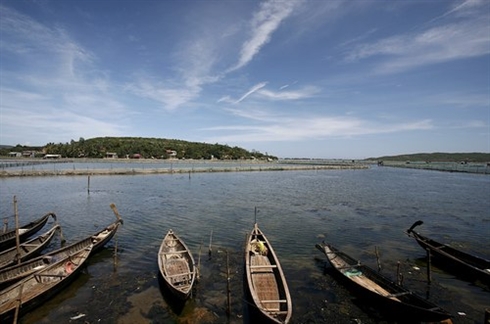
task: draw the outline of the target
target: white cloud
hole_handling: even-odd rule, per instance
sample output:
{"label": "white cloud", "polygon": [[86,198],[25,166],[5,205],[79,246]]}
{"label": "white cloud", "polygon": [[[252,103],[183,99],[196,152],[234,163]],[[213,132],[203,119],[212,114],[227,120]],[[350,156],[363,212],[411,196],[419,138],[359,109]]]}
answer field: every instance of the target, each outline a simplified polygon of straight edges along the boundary
{"label": "white cloud", "polygon": [[288,1],[281,1],[270,0],[260,4],[260,10],[255,13],[250,25],[251,29],[250,32],[251,36],[249,38],[242,46],[238,63],[226,72],[230,72],[241,68],[246,65],[258,54],[262,47],[270,41],[272,35],[277,29],[283,20],[289,17],[293,11],[295,7],[299,2],[294,0]]}
{"label": "white cloud", "polygon": [[308,86],[296,91],[283,91],[275,92],[265,89],[258,90],[258,94],[265,98],[272,100],[296,100],[305,98],[309,98],[316,94],[320,92],[320,88],[312,86]]}
{"label": "white cloud", "polygon": [[[265,89],[267,82],[262,82],[255,85],[244,94],[239,99],[235,100],[228,96],[225,96],[219,99],[218,102],[222,102],[236,104],[240,103],[250,96],[256,94],[257,97],[269,100],[278,101],[298,100],[300,99],[309,98],[321,91],[318,87],[310,86],[305,87],[301,89],[294,91],[273,91]],[[285,89],[287,87],[282,85],[281,89]]]}
{"label": "white cloud", "polygon": [[149,77],[144,77],[133,83],[125,85],[125,90],[140,97],[150,99],[161,104],[164,109],[171,111],[176,109],[198,97],[201,90],[201,88],[197,86],[184,86],[180,87],[171,85],[167,85],[160,81]]}
{"label": "white cloud", "polygon": [[246,93],[234,103],[238,103],[242,101],[247,97],[257,91],[261,89],[267,85],[267,82],[263,82],[254,86]]}
{"label": "white cloud", "polygon": [[420,33],[410,33],[383,39],[371,44],[361,44],[353,49],[346,58],[350,62],[363,60],[369,58],[383,58],[375,67],[377,73],[395,73],[417,67],[490,54],[490,35],[488,23],[488,15],[483,15],[462,21],[430,28]]}
{"label": "white cloud", "polygon": [[227,110],[237,116],[255,121],[256,125],[242,125],[238,124],[205,128],[202,130],[216,132],[223,132],[224,135],[212,137],[207,139],[208,142],[240,143],[257,142],[296,141],[314,139],[346,137],[365,136],[365,135],[393,133],[418,130],[428,130],[434,127],[432,121],[428,119],[410,122],[389,123],[362,119],[352,116],[281,116],[270,114],[257,110],[247,110],[229,109]]}
{"label": "white cloud", "polygon": [[[36,141],[35,145],[41,145],[59,138],[75,138],[100,135],[101,134],[114,135],[121,134],[121,122],[130,114],[113,93],[114,88],[108,81],[104,73],[95,67],[96,56],[76,42],[60,27],[51,27],[9,8],[0,6],[2,14],[0,21],[0,31],[1,35],[0,50],[4,58],[16,61],[15,65],[2,67],[2,84],[0,88],[0,101],[2,142],[8,143],[22,137],[24,143]],[[16,135],[21,128],[23,136]]]}

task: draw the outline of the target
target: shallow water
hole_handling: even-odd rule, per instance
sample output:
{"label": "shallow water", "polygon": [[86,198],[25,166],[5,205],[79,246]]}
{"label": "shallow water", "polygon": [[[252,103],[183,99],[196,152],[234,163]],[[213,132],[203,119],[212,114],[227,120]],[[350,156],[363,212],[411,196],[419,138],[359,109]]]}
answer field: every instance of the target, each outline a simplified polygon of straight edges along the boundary
{"label": "shallow water", "polygon": [[[248,315],[248,306],[243,293],[243,243],[254,222],[254,207],[258,208],[257,221],[276,251],[288,281],[293,301],[293,323],[343,323],[357,319],[364,323],[383,322],[373,311],[364,309],[341,284],[324,271],[325,258],[314,246],[324,240],[376,269],[375,247],[379,248],[383,274],[394,278],[397,261],[401,261],[406,286],[456,314],[455,323],[481,323],[485,307],[490,307],[490,293],[434,268],[432,285],[425,284],[425,252],[403,232],[419,219],[425,221],[418,231],[436,239],[489,258],[490,208],[490,176],[431,171],[372,167],[366,170],[267,171],[240,173],[205,173],[125,176],[91,176],[89,194],[87,176],[32,177],[0,179],[0,211],[2,215],[13,216],[13,195],[17,197],[20,222],[25,223],[51,211],[56,213],[68,243],[83,238],[115,219],[109,204],[115,203],[125,223],[106,249],[91,259],[85,273],[68,289],[22,319],[26,323],[70,322],[70,317],[84,314],[73,323],[209,323],[243,323],[253,322]],[[190,301],[184,305],[174,305],[159,285],[156,257],[161,240],[170,227],[183,239],[200,262],[202,276]],[[226,315],[228,270],[230,273],[231,319]],[[54,240],[50,248],[58,247],[59,241]],[[113,258],[116,244],[118,256]],[[421,271],[412,270],[415,264]],[[210,241],[212,254],[208,256]]]}

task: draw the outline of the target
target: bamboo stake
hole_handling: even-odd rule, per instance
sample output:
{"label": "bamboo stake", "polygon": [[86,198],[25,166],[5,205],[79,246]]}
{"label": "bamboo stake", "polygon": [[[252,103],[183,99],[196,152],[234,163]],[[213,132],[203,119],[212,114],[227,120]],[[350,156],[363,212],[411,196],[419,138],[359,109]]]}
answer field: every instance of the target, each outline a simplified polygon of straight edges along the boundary
{"label": "bamboo stake", "polygon": [[228,317],[230,316],[231,312],[231,297],[230,280],[229,261],[229,257],[228,250],[226,250],[226,257],[227,275],[227,313]]}
{"label": "bamboo stake", "polygon": [[201,258],[201,254],[203,242],[201,240],[201,242],[198,255],[198,259],[197,272],[197,277],[196,275],[198,282],[200,279],[200,270]]}
{"label": "bamboo stake", "polygon": [[427,279],[429,284],[430,284],[432,280],[431,277],[431,256],[430,249],[427,249]]}
{"label": "bamboo stake", "polygon": [[16,238],[16,255],[17,263],[19,264],[21,263],[20,252],[20,243],[19,230],[19,226],[18,213],[16,196],[13,197],[14,209],[15,218]]}
{"label": "bamboo stake", "polygon": [[378,268],[378,272],[382,271],[381,270],[381,267],[379,253],[377,246],[375,246],[375,252],[377,263]]}
{"label": "bamboo stake", "polygon": [[[115,234],[115,238],[114,257],[114,269],[116,269],[117,263],[118,244],[117,233]],[[120,215],[114,203],[112,203],[111,202],[110,207],[118,220],[122,225],[123,222],[122,218]]]}
{"label": "bamboo stake", "polygon": [[211,257],[212,251],[212,238],[213,230],[211,230],[210,238],[209,247],[208,253],[209,257]]}
{"label": "bamboo stake", "polygon": [[90,193],[90,175],[88,175],[88,180],[87,191],[89,195]]}
{"label": "bamboo stake", "polygon": [[398,261],[397,264],[397,284],[400,285],[401,285],[400,276],[401,275],[400,272],[400,261]]}
{"label": "bamboo stake", "polygon": [[8,218],[6,217],[5,216],[4,221],[3,233],[6,233],[8,229]]}
{"label": "bamboo stake", "polygon": [[115,236],[114,240],[115,239],[114,256],[114,270],[118,269],[117,268],[117,252],[118,254],[117,250],[118,242],[117,232],[116,232]]}

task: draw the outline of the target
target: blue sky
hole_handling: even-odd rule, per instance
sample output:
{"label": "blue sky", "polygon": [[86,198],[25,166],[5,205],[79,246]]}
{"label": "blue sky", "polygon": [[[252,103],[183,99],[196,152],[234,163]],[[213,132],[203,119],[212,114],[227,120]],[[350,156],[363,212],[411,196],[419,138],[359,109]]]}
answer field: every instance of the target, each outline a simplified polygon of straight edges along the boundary
{"label": "blue sky", "polygon": [[339,158],[360,158],[420,152],[490,152],[490,1],[293,1],[114,1],[0,0],[0,145],[41,145],[106,136],[153,137],[230,145],[282,157]]}

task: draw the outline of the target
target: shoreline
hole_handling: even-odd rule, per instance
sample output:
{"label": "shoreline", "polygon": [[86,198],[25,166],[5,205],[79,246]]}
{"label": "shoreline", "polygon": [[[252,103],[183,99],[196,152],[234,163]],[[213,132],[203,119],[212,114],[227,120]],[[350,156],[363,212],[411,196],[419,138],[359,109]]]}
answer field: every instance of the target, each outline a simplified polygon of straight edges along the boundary
{"label": "shoreline", "polygon": [[255,166],[251,165],[247,166],[213,167],[208,167],[202,168],[198,167],[192,168],[156,168],[152,169],[136,168],[90,169],[66,170],[28,170],[0,171],[0,178],[36,176],[36,177],[53,176],[80,176],[103,175],[138,175],[161,174],[181,174],[222,172],[249,172],[274,171],[327,170],[341,170],[368,169],[369,166],[357,164],[349,165],[280,165],[276,164],[268,166]]}

